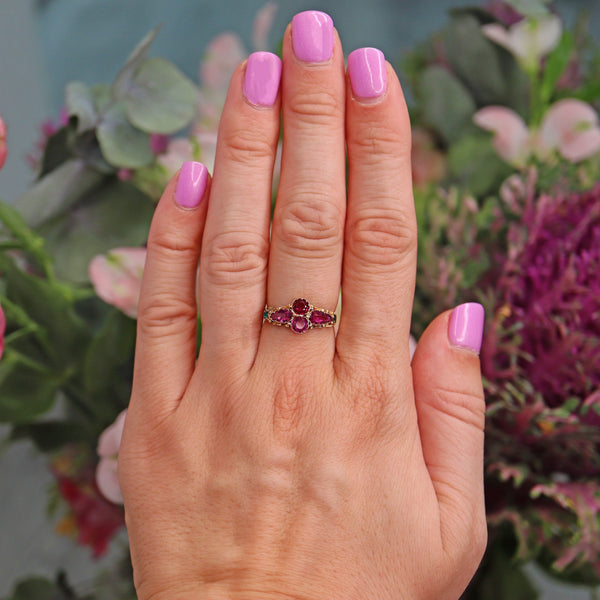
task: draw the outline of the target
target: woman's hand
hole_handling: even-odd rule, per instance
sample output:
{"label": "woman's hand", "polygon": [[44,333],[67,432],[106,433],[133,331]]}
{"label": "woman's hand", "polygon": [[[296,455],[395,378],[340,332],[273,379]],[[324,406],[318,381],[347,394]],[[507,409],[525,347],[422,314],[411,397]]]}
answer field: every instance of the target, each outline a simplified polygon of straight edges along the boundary
{"label": "woman's hand", "polygon": [[[416,266],[416,227],[411,185],[410,126],[404,98],[394,71],[373,48],[352,53],[347,77],[340,41],[327,14],[312,12],[297,14],[283,39],[283,61],[268,53],[253,54],[233,75],[221,122],[213,182],[201,165],[188,163],[167,188],[157,208],[151,230],[139,314],[134,387],[118,463],[138,595],[141,600],[323,600],[457,599],[472,576],[484,551],[486,536],[482,478],[484,404],[478,356],[484,314],[479,305],[464,305],[435,319],[422,337],[411,365],[409,335]],[[264,306],[284,306],[300,296],[331,312],[337,304],[341,285],[344,306],[338,330],[318,327],[300,335],[262,319]],[[270,236],[271,181],[282,113],[283,134],[282,174]],[[197,300],[203,326],[201,351],[195,362]]]}

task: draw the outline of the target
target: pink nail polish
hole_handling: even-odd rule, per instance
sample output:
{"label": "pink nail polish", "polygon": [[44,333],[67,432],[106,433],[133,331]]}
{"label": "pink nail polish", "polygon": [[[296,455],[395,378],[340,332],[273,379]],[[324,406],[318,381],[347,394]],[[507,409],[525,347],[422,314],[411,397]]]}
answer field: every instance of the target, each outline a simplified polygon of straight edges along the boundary
{"label": "pink nail polish", "polygon": [[280,83],[282,66],[280,58],[273,53],[265,52],[255,52],[249,56],[246,67],[243,85],[243,93],[250,103],[255,105],[268,107],[273,105],[276,99]]}
{"label": "pink nail polish", "polygon": [[185,208],[194,208],[199,205],[203,197],[208,179],[208,172],[206,167],[202,163],[191,161],[184,163],[181,169],[177,183],[175,193],[175,199],[178,204]]}
{"label": "pink nail polish", "polygon": [[481,348],[485,317],[483,305],[477,303],[466,303],[456,307],[453,311],[450,320],[448,333],[450,342],[452,346],[468,349],[478,354]]}
{"label": "pink nail polish", "polygon": [[330,16],[325,13],[318,11],[306,11],[297,14],[293,17],[292,24],[292,43],[294,52],[297,58],[303,61],[314,63],[325,62],[331,59],[333,51],[334,37],[333,26],[333,22]]}
{"label": "pink nail polish", "polygon": [[375,48],[363,48],[353,51],[348,58],[348,71],[354,96],[358,98],[375,98],[381,96],[385,91],[387,87],[387,74],[385,58],[383,53],[379,50]]}

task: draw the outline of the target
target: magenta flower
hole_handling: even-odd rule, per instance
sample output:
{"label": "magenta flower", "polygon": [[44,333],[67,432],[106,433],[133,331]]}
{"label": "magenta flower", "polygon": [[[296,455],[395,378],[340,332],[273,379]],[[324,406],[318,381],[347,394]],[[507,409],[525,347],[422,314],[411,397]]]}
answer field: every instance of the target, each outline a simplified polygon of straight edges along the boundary
{"label": "magenta flower", "polygon": [[118,477],[118,454],[124,427],[127,410],[123,410],[118,416],[114,423],[107,428],[101,435],[98,442],[97,451],[100,458],[96,471],[96,483],[103,496],[110,501],[116,504],[123,504],[123,499],[120,488]]}
{"label": "magenta flower", "polygon": [[137,310],[146,254],[146,248],[117,248],[112,250],[106,255],[96,255],[89,264],[89,276],[97,295],[107,303],[118,308],[132,318],[137,318]]}

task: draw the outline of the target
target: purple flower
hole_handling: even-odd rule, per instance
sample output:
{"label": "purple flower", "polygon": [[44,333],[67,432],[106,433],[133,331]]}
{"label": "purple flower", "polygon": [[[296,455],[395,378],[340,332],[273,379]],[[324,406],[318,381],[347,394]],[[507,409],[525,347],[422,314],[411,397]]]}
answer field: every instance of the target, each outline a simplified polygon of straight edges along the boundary
{"label": "purple flower", "polygon": [[493,0],[485,7],[495,18],[506,26],[510,26],[520,21],[524,18],[522,14],[517,11],[513,7],[502,0]]}

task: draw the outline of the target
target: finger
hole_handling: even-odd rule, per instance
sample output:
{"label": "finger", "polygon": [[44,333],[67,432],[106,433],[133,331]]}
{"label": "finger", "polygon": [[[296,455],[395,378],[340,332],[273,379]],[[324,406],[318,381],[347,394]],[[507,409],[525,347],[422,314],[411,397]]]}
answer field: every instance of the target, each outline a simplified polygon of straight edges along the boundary
{"label": "finger", "polygon": [[348,60],[348,83],[346,107],[346,133],[349,167],[348,198],[343,269],[342,296],[343,307],[336,349],[341,360],[364,363],[365,357],[398,365],[400,360],[408,364],[409,332],[416,271],[416,222],[412,192],[410,123],[406,105],[398,79],[380,51],[373,48],[363,48],[351,53]]}
{"label": "finger", "polygon": [[[282,168],[272,230],[267,295],[269,306],[286,306],[293,298],[304,297],[315,306],[334,310],[338,299],[340,280],[345,199],[344,108],[345,86],[342,48],[329,16],[317,11],[309,11],[295,16],[284,37],[283,49],[282,102],[283,138]],[[279,354],[283,348],[291,349],[290,340],[291,332],[265,324],[261,340],[271,353]],[[301,342],[310,355],[310,347],[319,348],[318,357],[323,360],[322,348],[323,340],[329,340],[330,354],[334,352],[333,329],[311,331]]]}
{"label": "finger", "polygon": [[419,427],[424,457],[439,502],[443,540],[449,547],[462,548],[467,542],[475,554],[482,553],[485,546],[486,532],[483,479],[483,457],[485,405],[478,355],[481,344],[485,312],[480,304],[468,303],[442,314],[431,323],[419,341],[412,363],[413,379]]}
{"label": "finger", "polygon": [[132,404],[140,402],[145,410],[173,411],[177,406],[193,373],[196,351],[197,323],[196,278],[202,234],[205,220],[209,181],[208,171],[202,163],[187,162],[168,185],[155,211],[149,234],[147,255],[139,304]]}
{"label": "finger", "polygon": [[220,123],[210,204],[204,236],[200,272],[200,302],[203,340],[201,358],[205,364],[228,364],[229,368],[246,369],[254,362],[262,320],[262,312],[265,302],[272,178],[279,134],[279,85],[281,73],[281,61],[275,54],[260,52],[251,55],[246,63],[240,66],[233,75]]}

